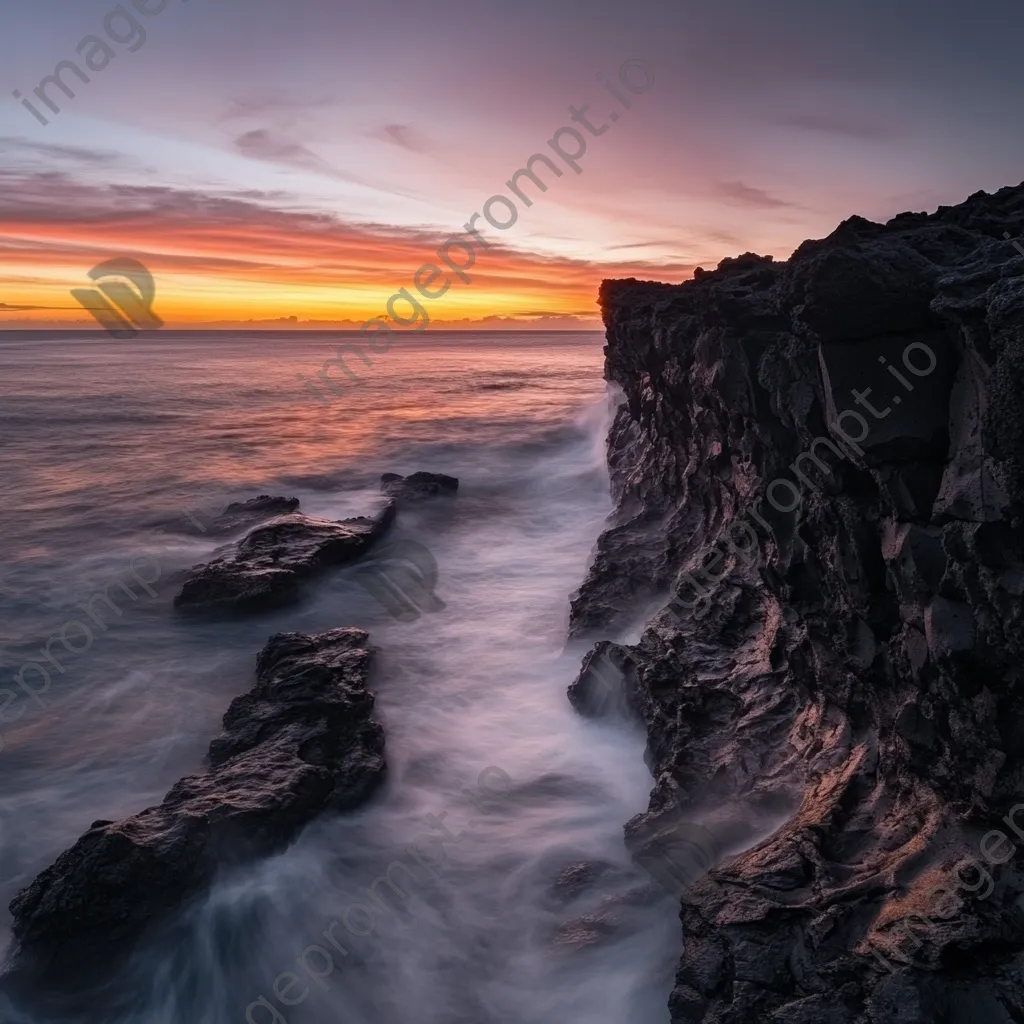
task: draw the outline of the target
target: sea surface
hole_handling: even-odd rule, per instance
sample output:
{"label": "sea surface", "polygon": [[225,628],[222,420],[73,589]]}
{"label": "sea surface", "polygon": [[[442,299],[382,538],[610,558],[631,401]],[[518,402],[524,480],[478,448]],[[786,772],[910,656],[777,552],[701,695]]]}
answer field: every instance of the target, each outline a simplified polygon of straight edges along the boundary
{"label": "sea surface", "polygon": [[[343,339],[333,334],[207,334],[164,331],[130,342],[97,334],[0,335],[0,941],[9,940],[9,899],[98,819],[119,819],[159,802],[176,779],[196,771],[231,699],[252,686],[256,654],[274,632],[356,625],[367,629],[378,655],[371,685],[387,740],[388,782],[375,799],[354,813],[321,817],[281,854],[225,875],[181,913],[170,941],[143,944],[109,987],[72,1014],[0,1001],[4,1024],[206,1024],[341,1021],[354,1024],[663,1024],[680,942],[677,904],[667,896],[629,897],[651,881],[625,851],[621,826],[645,807],[651,785],[640,727],[582,720],[565,699],[582,651],[564,648],[569,596],[581,582],[610,504],[603,445],[614,403],[602,379],[602,336],[595,334],[429,334],[397,343],[324,405],[306,385]],[[345,568],[318,580],[300,606],[239,620],[187,619],[173,612],[174,575],[238,536],[214,537],[206,528],[221,505],[261,494],[297,496],[304,511],[337,519],[377,508],[379,475],[420,470],[456,475],[461,487],[449,509],[404,510],[392,538],[420,544],[436,562],[438,607],[396,617]],[[365,912],[367,887],[398,859],[414,869],[405,898]],[[114,579],[126,581],[138,597],[101,616],[102,628],[82,608]],[[596,883],[576,894],[554,884],[565,869],[581,861],[606,865]],[[330,967],[310,946],[330,947],[323,933],[347,914]],[[437,845],[439,819],[457,839]],[[435,870],[409,859],[413,843]]]}

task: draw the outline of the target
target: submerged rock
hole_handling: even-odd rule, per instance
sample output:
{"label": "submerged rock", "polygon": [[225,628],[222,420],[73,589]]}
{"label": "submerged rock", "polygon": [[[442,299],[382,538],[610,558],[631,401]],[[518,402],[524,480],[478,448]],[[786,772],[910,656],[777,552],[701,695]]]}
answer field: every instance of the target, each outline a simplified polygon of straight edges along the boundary
{"label": "submerged rock", "polygon": [[[629,708],[644,720],[655,784],[649,810],[626,834],[643,836],[674,807],[696,826],[713,819],[735,855],[670,838],[639,844],[638,857],[682,892],[683,953],[669,1007],[674,1024],[862,1024],[1007,1023],[1024,1018],[1024,849],[1024,460],[1024,259],[1003,235],[1024,225],[1023,185],[927,215],[906,213],[883,226],[853,217],[824,240],[804,243],[786,263],[746,253],[679,286],[608,280],[601,286],[608,377],[626,393],[608,439],[615,511],[572,609],[571,634],[621,633],[652,599],[665,604],[630,651],[636,666],[616,664]],[[593,714],[603,699],[590,658],[573,687],[573,702]],[[758,829],[729,819],[756,807]]]}
{"label": "submerged rock", "polygon": [[556,923],[551,938],[551,945],[556,950],[576,952],[612,941],[621,942],[649,927],[650,917],[643,910],[666,898],[655,883],[648,883],[629,887],[602,897],[597,906],[590,911]]}
{"label": "submerged rock", "polygon": [[280,606],[299,600],[302,582],[329,567],[348,564],[367,552],[390,528],[396,516],[396,502],[392,500],[375,516],[332,521],[295,513],[279,517],[253,530],[240,541],[234,551],[193,569],[173,602],[176,607],[194,610],[222,609],[246,612]]}
{"label": "submerged rock", "polygon": [[112,951],[131,943],[150,925],[207,885],[219,868],[266,854],[287,844],[313,817],[326,810],[347,810],[364,802],[382,780],[385,770],[383,729],[370,717],[375,701],[366,684],[371,661],[366,632],[349,628],[313,635],[285,633],[272,636],[258,657],[255,687],[233,701],[223,719],[224,733],[211,743],[205,772],[179,780],[161,804],[118,822],[99,821],[12,901],[15,970],[34,974],[87,968],[92,956],[108,960]]}
{"label": "submerged rock", "polygon": [[392,473],[382,474],[380,488],[382,493],[402,503],[413,503],[443,495],[454,496],[458,489],[459,482],[457,478],[446,475],[420,471],[405,477]]}
{"label": "submerged rock", "polygon": [[614,866],[606,862],[594,861],[579,861],[568,865],[561,870],[550,886],[549,895],[561,903],[568,903],[589,890],[604,876],[614,871]]}
{"label": "submerged rock", "polygon": [[558,926],[552,939],[552,946],[558,949],[578,951],[597,945],[613,937],[620,937],[622,919],[608,909],[565,922]]}

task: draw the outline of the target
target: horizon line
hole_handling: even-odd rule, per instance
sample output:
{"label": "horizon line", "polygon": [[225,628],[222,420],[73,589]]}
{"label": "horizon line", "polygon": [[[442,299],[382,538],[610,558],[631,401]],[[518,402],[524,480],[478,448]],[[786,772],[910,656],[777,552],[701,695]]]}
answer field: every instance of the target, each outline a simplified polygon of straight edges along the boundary
{"label": "horizon line", "polygon": [[[291,328],[202,327],[178,328],[166,326],[160,329],[140,330],[132,340],[150,340],[163,334],[196,333],[283,333],[322,333],[362,335],[362,331],[350,328]],[[477,333],[514,334],[588,333],[605,334],[604,327],[556,328],[442,328],[417,331],[400,332],[400,336],[448,333],[449,334]],[[57,331],[68,333],[108,335],[104,328],[82,327],[71,328],[56,325],[51,327],[11,328],[0,327],[0,335],[14,333],[51,333]]]}

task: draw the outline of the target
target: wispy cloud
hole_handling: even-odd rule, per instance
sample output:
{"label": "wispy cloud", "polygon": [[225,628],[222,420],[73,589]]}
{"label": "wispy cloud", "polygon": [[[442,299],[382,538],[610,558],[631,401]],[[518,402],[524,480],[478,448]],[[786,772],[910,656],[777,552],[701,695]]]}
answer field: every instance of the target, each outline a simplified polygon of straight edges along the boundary
{"label": "wispy cloud", "polygon": [[[0,169],[0,279],[20,282],[4,296],[10,305],[53,307],[66,295],[66,282],[113,252],[131,253],[144,262],[160,283],[161,313],[170,323],[174,306],[186,321],[239,316],[271,317],[287,311],[306,318],[375,316],[390,295],[410,283],[416,268],[438,259],[436,251],[451,229],[407,228],[347,221],[331,214],[296,211],[288,198],[274,200],[274,194],[249,191],[229,195],[156,186],[86,184],[56,172],[22,177]],[[519,316],[557,316],[590,310],[602,277],[685,276],[693,268],[683,263],[631,259],[601,262],[514,250],[494,238],[471,272],[472,286],[461,287],[457,280],[445,302],[448,315],[480,318],[497,311]]]}
{"label": "wispy cloud", "polygon": [[16,305],[0,302],[0,312],[21,312],[39,310],[46,310],[71,309],[76,308],[71,306],[52,306],[30,305]]}
{"label": "wispy cloud", "polygon": [[619,250],[624,250],[665,246],[674,246],[678,244],[678,239],[670,240],[655,240],[606,246],[609,251]]}
{"label": "wispy cloud", "polygon": [[713,242],[732,247],[740,247],[743,243],[742,239],[736,234],[717,228],[708,227],[699,230],[699,237],[708,242]]}
{"label": "wispy cloud", "polygon": [[262,128],[246,132],[234,139],[234,148],[247,157],[281,166],[313,173],[374,189],[373,183],[337,169],[305,145],[291,139],[274,129]]}
{"label": "wispy cloud", "polygon": [[426,151],[426,145],[413,131],[410,125],[397,123],[391,123],[383,126],[377,136],[387,141],[391,141],[404,149],[414,152],[422,152]]}
{"label": "wispy cloud", "polygon": [[67,161],[80,164],[101,165],[111,165],[128,159],[117,152],[78,146],[37,142],[20,136],[0,136],[0,151],[7,157],[40,157],[48,160]]}
{"label": "wispy cloud", "polygon": [[882,141],[905,137],[908,133],[905,129],[879,119],[868,120],[829,113],[791,113],[777,117],[777,123],[814,132],[840,135],[863,141]]}
{"label": "wispy cloud", "polygon": [[594,316],[594,310],[583,310],[561,311],[546,309],[541,309],[537,310],[522,310],[518,315],[526,317],[542,317],[572,319],[582,316]]}
{"label": "wispy cloud", "polygon": [[220,117],[220,121],[249,118],[259,118],[264,121],[269,120],[292,120],[295,115],[334,105],[336,101],[328,96],[317,99],[294,99],[278,96],[251,96],[244,98],[231,100],[227,108]]}
{"label": "wispy cloud", "polygon": [[324,160],[304,145],[289,140],[269,129],[255,129],[238,136],[234,141],[235,148],[244,155],[251,158],[323,173],[334,173],[333,168]]}
{"label": "wispy cloud", "polygon": [[716,183],[713,190],[716,196],[734,204],[766,209],[771,208],[791,208],[797,205],[773,196],[763,189],[751,186],[738,181]]}

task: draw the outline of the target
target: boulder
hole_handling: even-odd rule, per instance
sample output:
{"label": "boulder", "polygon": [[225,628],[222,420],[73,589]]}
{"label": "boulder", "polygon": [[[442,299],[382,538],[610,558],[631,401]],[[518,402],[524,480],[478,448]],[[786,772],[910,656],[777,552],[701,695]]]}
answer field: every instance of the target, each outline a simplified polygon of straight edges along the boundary
{"label": "boulder", "polygon": [[257,659],[255,686],[232,702],[223,719],[224,732],[211,743],[205,771],[178,781],[160,804],[117,822],[99,821],[12,901],[15,973],[69,977],[72,969],[87,972],[94,956],[106,962],[114,952],[132,944],[148,927],[207,886],[221,867],[263,856],[283,847],[312,819],[326,810],[344,811],[364,803],[384,777],[384,731],[371,717],[375,700],[366,685],[372,659],[365,631],[345,627],[318,635],[283,633],[271,637]]}
{"label": "boulder", "polygon": [[280,516],[254,529],[240,541],[234,551],[192,569],[174,601],[175,607],[202,612],[213,609],[247,612],[282,606],[298,600],[303,582],[328,568],[348,564],[367,552],[388,530],[394,521],[397,507],[395,500],[390,500],[376,516],[333,521],[296,513]]}

